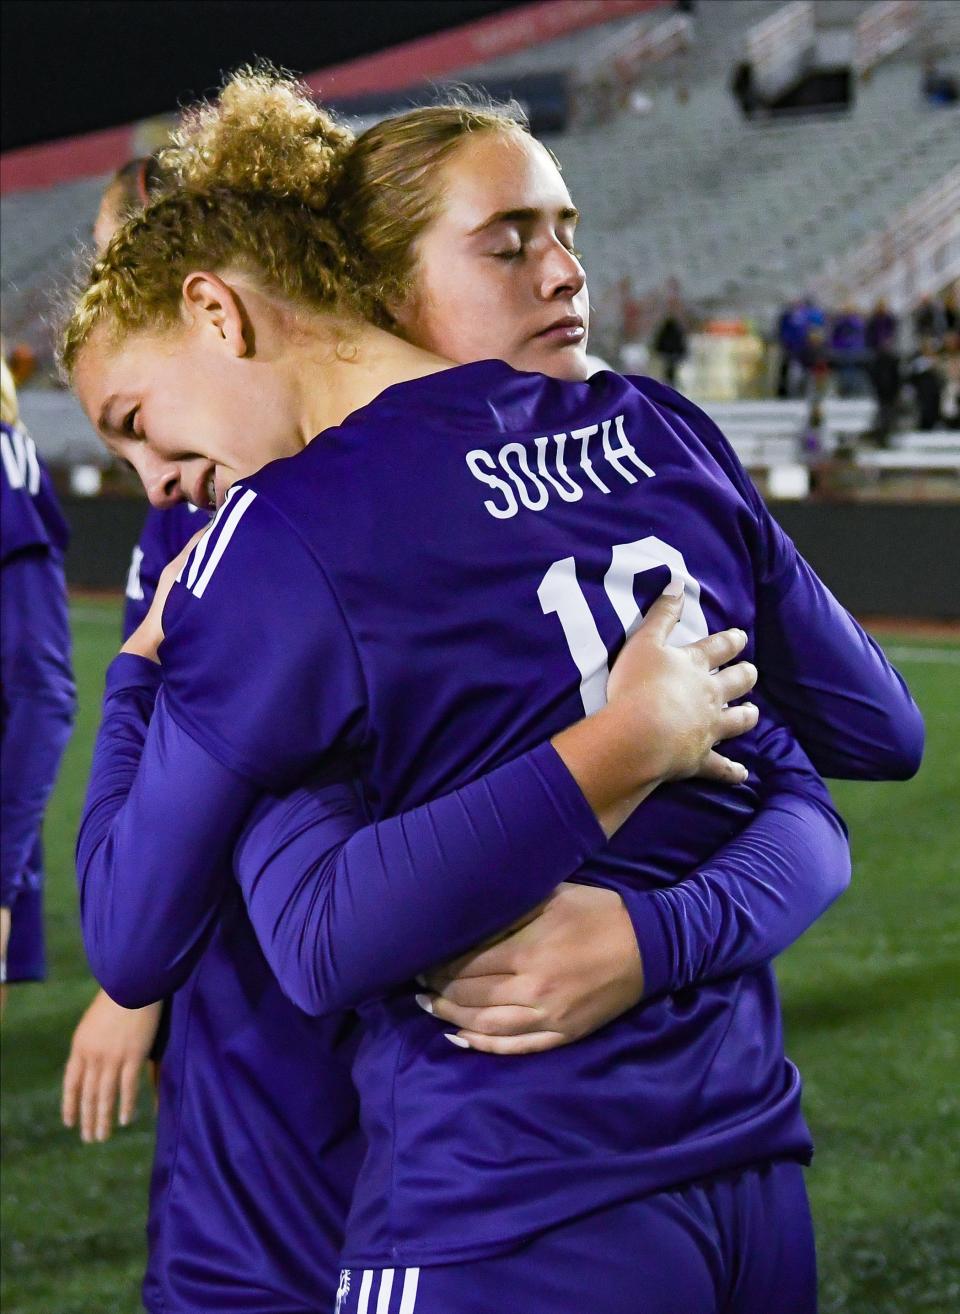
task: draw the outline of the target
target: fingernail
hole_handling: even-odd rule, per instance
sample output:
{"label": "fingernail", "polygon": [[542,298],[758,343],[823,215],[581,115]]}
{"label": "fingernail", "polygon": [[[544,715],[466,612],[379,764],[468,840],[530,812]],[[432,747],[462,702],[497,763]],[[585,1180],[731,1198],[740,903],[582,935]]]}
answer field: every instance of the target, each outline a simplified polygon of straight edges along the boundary
{"label": "fingernail", "polygon": [[740,781],[744,782],[747,780],[749,773],[747,768],[743,764],[738,764],[738,773]]}
{"label": "fingernail", "polygon": [[451,1043],[456,1046],[463,1049],[469,1049],[470,1045],[468,1041],[459,1035],[452,1033],[443,1033],[445,1038]]}
{"label": "fingernail", "polygon": [[432,1001],[428,996],[421,994],[415,994],[415,1001],[420,1008],[432,1015],[434,1011]]}
{"label": "fingernail", "polygon": [[684,582],[681,576],[672,575],[670,581],[663,590],[663,594],[668,597],[675,598],[679,597],[683,594],[684,588]]}
{"label": "fingernail", "polygon": [[121,1127],[125,1127],[129,1126],[132,1120],[132,1115],[128,1114],[122,1114],[119,1119],[119,1124]]}

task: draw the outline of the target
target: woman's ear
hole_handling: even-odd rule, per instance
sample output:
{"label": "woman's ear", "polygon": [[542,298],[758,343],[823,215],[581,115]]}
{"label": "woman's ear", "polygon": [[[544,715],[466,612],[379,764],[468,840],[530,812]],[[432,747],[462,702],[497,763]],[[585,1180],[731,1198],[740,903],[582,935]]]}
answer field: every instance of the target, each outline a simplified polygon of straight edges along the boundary
{"label": "woman's ear", "polygon": [[252,344],[247,318],[242,303],[234,290],[217,275],[204,271],[194,271],[187,275],[182,286],[183,308],[190,322],[206,328],[218,338],[232,355],[239,357],[249,354]]}

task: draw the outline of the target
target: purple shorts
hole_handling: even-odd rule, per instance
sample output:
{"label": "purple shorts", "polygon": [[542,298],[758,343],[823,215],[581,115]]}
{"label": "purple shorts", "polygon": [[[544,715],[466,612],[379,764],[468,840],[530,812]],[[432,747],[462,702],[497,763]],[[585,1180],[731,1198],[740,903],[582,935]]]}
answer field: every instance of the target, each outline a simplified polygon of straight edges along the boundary
{"label": "purple shorts", "polygon": [[817,1305],[815,1253],[812,1224],[801,1165],[779,1161],[601,1210],[538,1236],[505,1254],[469,1263],[404,1269],[343,1270],[340,1279],[335,1314],[494,1314],[501,1310],[526,1314],[778,1314],[815,1314]]}

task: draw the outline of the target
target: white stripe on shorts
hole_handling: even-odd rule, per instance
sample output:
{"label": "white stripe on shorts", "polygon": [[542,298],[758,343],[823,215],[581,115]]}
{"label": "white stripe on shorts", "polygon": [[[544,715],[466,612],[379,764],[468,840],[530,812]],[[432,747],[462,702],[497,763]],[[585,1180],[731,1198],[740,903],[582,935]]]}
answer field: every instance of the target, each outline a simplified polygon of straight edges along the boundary
{"label": "white stripe on shorts", "polygon": [[358,1304],[358,1314],[368,1314],[369,1301],[370,1297],[373,1279],[373,1270],[364,1270],[359,1291]]}
{"label": "white stripe on shorts", "polygon": [[400,1307],[398,1314],[414,1314],[419,1278],[419,1268],[410,1268],[405,1271]]}
{"label": "white stripe on shorts", "polygon": [[376,1309],[376,1314],[389,1314],[389,1305],[394,1279],[394,1268],[382,1269],[381,1282]]}

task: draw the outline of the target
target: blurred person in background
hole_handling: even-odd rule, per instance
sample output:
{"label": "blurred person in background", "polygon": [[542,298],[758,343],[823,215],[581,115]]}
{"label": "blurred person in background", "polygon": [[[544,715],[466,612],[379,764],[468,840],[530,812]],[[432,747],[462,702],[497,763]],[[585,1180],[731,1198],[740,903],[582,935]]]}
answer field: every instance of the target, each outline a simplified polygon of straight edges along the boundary
{"label": "blurred person in background", "polygon": [[809,325],[805,301],[801,296],[789,302],[782,311],[778,319],[776,335],[780,350],[780,356],[776,392],[777,398],[786,399],[803,394],[806,369],[804,361]]}
{"label": "blurred person in background", "polygon": [[948,346],[951,351],[960,351],[960,293],[958,289],[960,283],[955,282],[947,288],[942,300],[942,310],[945,334],[948,339]]}
{"label": "blurred person in background", "polygon": [[876,302],[866,322],[864,338],[868,353],[875,353],[879,351],[896,352],[899,327],[898,318],[891,312],[885,299],[880,298]]}
{"label": "blurred person in background", "polygon": [[7,362],[14,385],[18,389],[23,387],[35,375],[37,368],[37,361],[36,354],[29,344],[20,341],[11,349],[7,358]]}
{"label": "blurred person in background", "polygon": [[643,371],[649,363],[649,352],[643,338],[643,303],[636,293],[630,276],[623,276],[618,284],[619,334],[619,365],[624,371],[634,373]]}
{"label": "blurred person in background", "polygon": [[917,344],[925,340],[931,340],[935,350],[938,347],[946,330],[946,318],[943,308],[933,295],[925,293],[920,298],[914,309],[912,317],[913,332]]}
{"label": "blurred person in background", "polygon": [[866,374],[873,392],[876,409],[871,433],[881,445],[886,445],[895,426],[902,381],[898,342],[899,320],[890,310],[886,301],[881,298],[875,304],[865,326],[865,342],[867,357]]}
{"label": "blurred person in background", "polygon": [[936,339],[931,336],[922,337],[907,367],[907,380],[915,399],[917,429],[924,431],[931,431],[939,427],[941,419],[941,404],[945,381],[940,362]]}
{"label": "blurred person in background", "polygon": [[833,318],[830,326],[829,349],[831,364],[836,374],[838,392],[841,397],[853,397],[862,395],[864,388],[863,368],[866,358],[866,338],[864,318],[853,304],[847,302]]}
{"label": "blurred person in background", "polygon": [[6,362],[0,358],[0,495],[0,673],[3,679],[0,712],[0,976],[3,982],[41,981],[46,974],[43,904],[42,821],[75,716],[76,692],[71,663],[71,642],[63,561],[69,535],[48,472],[27,432],[20,426],[15,386]]}
{"label": "blurred person in background", "polygon": [[665,379],[671,387],[676,386],[677,374],[688,353],[688,339],[685,310],[679,292],[675,290],[670,293],[666,312],[655,330],[651,345],[654,352],[660,359]]}

